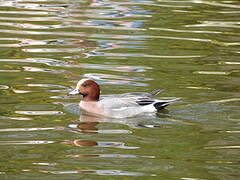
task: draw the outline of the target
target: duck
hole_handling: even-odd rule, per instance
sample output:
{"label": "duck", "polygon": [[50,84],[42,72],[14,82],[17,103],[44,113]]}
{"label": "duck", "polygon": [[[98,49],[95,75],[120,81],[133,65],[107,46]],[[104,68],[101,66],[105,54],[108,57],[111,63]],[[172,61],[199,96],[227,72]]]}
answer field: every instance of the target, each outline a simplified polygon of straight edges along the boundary
{"label": "duck", "polygon": [[181,98],[163,99],[163,100],[152,98],[156,95],[163,91],[158,89],[148,93],[142,92],[137,92],[120,94],[106,95],[100,95],[100,87],[97,82],[91,79],[82,79],[78,81],[78,82],[74,90],[70,91],[68,95],[82,95],[82,99],[79,104],[80,109],[84,111],[93,115],[114,118],[126,118],[135,116],[147,113],[156,113],[163,109],[170,104],[179,100]]}

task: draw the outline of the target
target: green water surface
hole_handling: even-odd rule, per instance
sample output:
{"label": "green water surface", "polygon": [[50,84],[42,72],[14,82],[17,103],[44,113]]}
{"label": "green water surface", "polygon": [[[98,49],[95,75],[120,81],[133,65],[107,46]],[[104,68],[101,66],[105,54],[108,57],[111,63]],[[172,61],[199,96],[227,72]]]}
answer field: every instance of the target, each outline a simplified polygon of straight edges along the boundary
{"label": "green water surface", "polygon": [[[35,179],[69,179],[132,179],[227,180],[238,180],[240,175],[239,161],[240,149],[239,137],[240,133],[240,63],[239,58],[240,48],[240,4],[238,0],[227,1],[193,0],[71,0],[5,0],[0,2],[0,173],[0,179],[18,180]],[[155,115],[142,115],[137,117],[120,119],[98,119],[85,115],[79,115],[78,103],[80,97],[67,95],[80,78],[92,78],[100,84],[102,94],[115,94],[139,91],[148,92],[158,88],[165,89],[158,97],[178,97],[182,100]]]}

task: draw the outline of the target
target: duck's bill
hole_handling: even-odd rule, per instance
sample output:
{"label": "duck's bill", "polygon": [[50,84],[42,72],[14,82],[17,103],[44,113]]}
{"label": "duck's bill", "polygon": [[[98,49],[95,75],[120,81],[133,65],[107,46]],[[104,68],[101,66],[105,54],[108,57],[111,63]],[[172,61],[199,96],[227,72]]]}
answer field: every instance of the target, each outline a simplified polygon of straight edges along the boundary
{"label": "duck's bill", "polygon": [[74,89],[73,91],[69,92],[69,95],[77,95],[81,93],[77,90],[79,89]]}

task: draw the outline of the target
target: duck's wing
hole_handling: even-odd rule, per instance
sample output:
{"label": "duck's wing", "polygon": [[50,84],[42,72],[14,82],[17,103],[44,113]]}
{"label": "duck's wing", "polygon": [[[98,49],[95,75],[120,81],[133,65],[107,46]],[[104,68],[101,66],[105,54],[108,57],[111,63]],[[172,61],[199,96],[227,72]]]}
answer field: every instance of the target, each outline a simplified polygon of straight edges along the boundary
{"label": "duck's wing", "polygon": [[100,96],[100,99],[109,98],[150,98],[162,92],[164,90],[158,89],[153,91],[152,91],[148,93],[144,92],[135,92],[127,93],[119,94],[103,95]]}
{"label": "duck's wing", "polygon": [[139,106],[148,105],[156,102],[156,100],[148,97],[136,96],[127,96],[125,97],[106,97],[99,101],[99,104],[103,105],[104,107],[116,109],[126,107],[135,107]]}
{"label": "duck's wing", "polygon": [[149,93],[145,93],[139,92],[129,93],[119,94],[113,95],[101,96],[102,98],[99,103],[104,106],[110,108],[116,109],[126,107],[130,107],[143,106],[147,105],[154,104],[158,103],[158,105],[165,106],[175,101],[179,100],[178,98],[170,99],[162,99],[162,100],[151,98],[155,95],[156,95],[163,91],[159,89],[158,89]]}
{"label": "duck's wing", "polygon": [[122,108],[124,107],[135,106],[139,105],[134,101],[135,100],[131,98],[127,98],[113,97],[106,97],[102,99],[97,103],[101,106],[104,106],[105,108],[114,109]]}
{"label": "duck's wing", "polygon": [[148,93],[144,92],[138,92],[126,93],[117,95],[117,96],[122,97],[133,97],[146,98],[148,97],[149,98],[154,96],[162,92],[164,90],[158,89],[153,91],[152,91]]}
{"label": "duck's wing", "polygon": [[129,93],[121,94],[120,97],[124,99],[126,100],[124,101],[131,103],[131,104],[134,103],[136,105],[140,105],[140,106],[152,104],[156,102],[156,99],[153,99],[152,97],[162,92],[162,90],[158,89],[156,90],[155,90],[149,93],[139,92]]}

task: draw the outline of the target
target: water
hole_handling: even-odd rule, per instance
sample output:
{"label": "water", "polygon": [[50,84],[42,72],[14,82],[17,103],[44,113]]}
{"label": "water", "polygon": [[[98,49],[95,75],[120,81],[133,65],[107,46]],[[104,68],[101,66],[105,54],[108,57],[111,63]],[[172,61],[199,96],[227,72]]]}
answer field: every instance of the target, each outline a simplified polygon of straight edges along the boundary
{"label": "water", "polygon": [[[239,59],[240,31],[239,14],[240,5],[238,0],[227,1],[187,0],[180,1],[152,0],[126,0],[122,1],[102,0],[34,0],[5,0],[0,2],[0,146],[1,153],[0,170],[1,179],[160,179],[180,179],[184,180],[219,179],[239,179],[239,160],[240,150],[239,137],[240,133],[239,126],[240,108],[239,86],[240,64]],[[84,115],[80,116],[77,106],[80,97],[71,97],[66,95],[80,78],[93,78],[101,85],[103,94],[114,94],[139,91],[147,92],[159,88],[164,89],[162,97],[181,97],[182,101],[169,107],[155,116],[144,116],[125,119],[98,119]]]}

